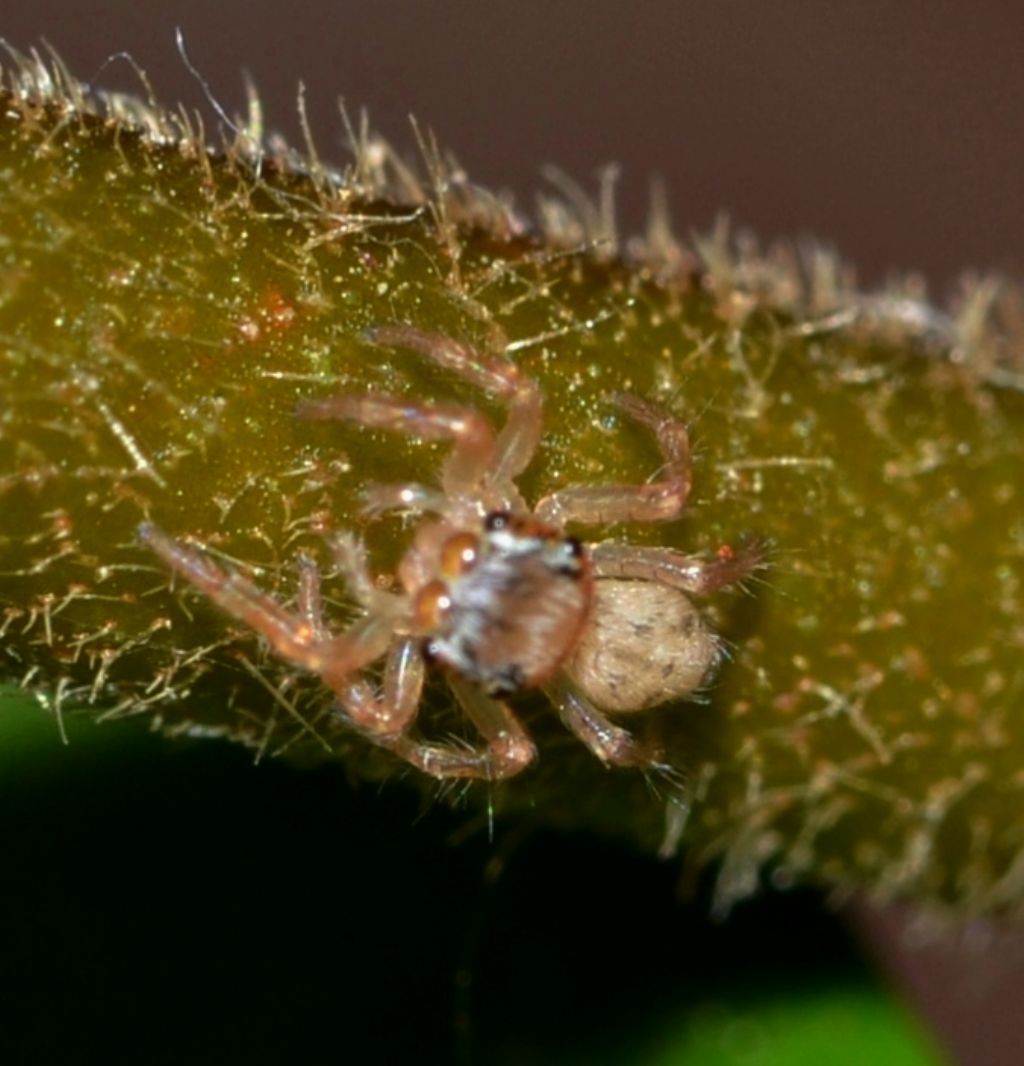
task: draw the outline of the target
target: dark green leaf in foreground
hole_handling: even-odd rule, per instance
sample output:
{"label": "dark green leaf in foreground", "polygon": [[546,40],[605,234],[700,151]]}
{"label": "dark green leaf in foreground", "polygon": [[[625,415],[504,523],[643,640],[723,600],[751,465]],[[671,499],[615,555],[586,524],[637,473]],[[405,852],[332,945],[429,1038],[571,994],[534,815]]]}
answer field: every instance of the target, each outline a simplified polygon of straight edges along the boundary
{"label": "dark green leaf in foreground", "polygon": [[[433,478],[444,447],[293,415],[298,401],[369,389],[463,401],[499,418],[494,404],[404,353],[367,346],[365,328],[402,321],[506,354],[542,383],[547,405],[545,443],[521,484],[529,500],[565,483],[646,480],[660,461],[652,440],[623,421],[605,399],[619,389],[657,398],[690,423],[696,451],[693,498],[683,520],[661,528],[606,528],[592,534],[710,553],[753,534],[773,542],[770,567],[745,589],[716,595],[706,608],[732,654],[702,698],[650,716],[687,779],[684,789],[628,771],[607,771],[562,728],[542,699],[517,706],[542,748],[538,765],[501,788],[470,788],[464,802],[500,816],[597,829],[656,847],[666,822],[693,868],[718,857],[722,904],[752,892],[765,868],[781,885],[803,880],[949,904],[964,912],[1019,912],[1024,898],[1024,356],[1024,309],[1015,293],[976,283],[949,317],[907,292],[858,295],[830,256],[763,255],[720,234],[687,252],[658,221],[644,241],[620,250],[606,214],[581,204],[548,203],[540,235],[428,150],[429,182],[418,179],[380,142],[358,137],[354,167],[340,175],[280,148],[260,154],[246,137],[213,154],[182,121],[133,100],[87,100],[61,70],[16,62],[0,95],[0,658],[4,676],[29,688],[56,714],[149,715],[163,730],[226,733],[262,753],[339,759],[354,776],[389,776],[434,789],[339,724],[324,686],[290,671],[210,604],[173,582],[134,536],[141,519],[198,542],[288,604],[294,601],[297,555],[310,552],[329,567],[325,533],[353,527],[366,537],[377,572],[390,575],[411,530],[400,518],[368,524],[357,515],[368,482]],[[424,733],[472,735],[437,684],[421,721]],[[338,580],[326,586],[330,619],[340,630],[356,613]]]}

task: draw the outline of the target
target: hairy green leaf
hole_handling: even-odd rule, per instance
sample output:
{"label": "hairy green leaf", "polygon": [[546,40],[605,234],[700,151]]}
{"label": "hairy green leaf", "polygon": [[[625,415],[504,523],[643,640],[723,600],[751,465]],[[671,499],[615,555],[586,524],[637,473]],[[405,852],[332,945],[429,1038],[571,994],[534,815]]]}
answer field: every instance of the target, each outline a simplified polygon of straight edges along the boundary
{"label": "hairy green leaf", "polygon": [[[581,530],[583,536],[664,545],[708,556],[751,535],[771,541],[770,565],[744,588],[718,593],[703,606],[730,654],[700,698],[646,715],[684,781],[605,768],[562,728],[542,697],[515,704],[541,748],[538,764],[502,786],[477,785],[457,793],[473,812],[593,829],[682,853],[694,870],[717,858],[722,906],[753,891],[766,869],[777,884],[804,881],[952,905],[961,913],[1018,913],[1024,900],[1024,478],[1024,307],[1013,289],[975,282],[948,315],[907,288],[859,294],[830,253],[765,252],[722,231],[685,248],[657,213],[644,240],[619,243],[608,210],[577,197],[546,202],[534,229],[499,199],[471,185],[426,139],[418,172],[365,130],[352,135],[354,160],[346,171],[327,170],[314,152],[260,145],[244,133],[215,150],[185,118],[127,98],[88,98],[60,66],[15,58],[0,95],[0,669],[57,715],[148,716],[164,731],[227,734],[262,754],[339,760],[354,777],[392,777],[433,792],[437,786],[366,742],[340,721],[326,687],[275,659],[256,637],[178,581],[136,539],[146,519],[244,573],[287,607],[296,599],[296,559],[305,552],[330,569],[329,533],[353,528],[366,538],[374,570],[387,580],[412,534],[405,518],[368,522],[359,513],[367,483],[436,479],[444,445],[295,416],[300,401],[374,390],[471,405],[499,419],[497,404],[410,354],[367,344],[366,328],[405,322],[510,359],[541,383],[547,408],[543,446],[520,484],[528,501],[567,483],[644,482],[661,462],[655,444],[607,403],[618,389],[657,399],[689,424],[695,449],[693,494],[680,522]],[[473,737],[439,678],[417,726],[424,735]],[[358,614],[342,582],[330,576],[324,588],[330,622],[340,630]]]}

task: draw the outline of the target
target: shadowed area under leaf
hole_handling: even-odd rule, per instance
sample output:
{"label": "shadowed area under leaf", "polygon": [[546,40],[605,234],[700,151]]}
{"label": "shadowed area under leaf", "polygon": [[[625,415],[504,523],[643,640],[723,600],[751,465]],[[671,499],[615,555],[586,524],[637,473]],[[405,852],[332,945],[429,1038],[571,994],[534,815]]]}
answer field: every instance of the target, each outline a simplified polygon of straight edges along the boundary
{"label": "shadowed area under leaf", "polygon": [[739,906],[727,925],[707,922],[707,892],[681,907],[673,866],[577,835],[498,829],[493,843],[481,831],[454,839],[466,814],[423,810],[407,789],[350,788],[335,766],[299,771],[279,760],[254,769],[244,751],[218,742],[166,741],[134,723],[99,730],[79,716],[68,723],[70,745],[58,747],[56,731],[25,695],[0,695],[0,830],[6,853],[0,896],[4,941],[0,977],[4,1003],[0,1053],[6,1062],[118,1061],[264,1063],[354,1060],[370,1063],[569,1063],[680,1066],[709,1062],[792,1061],[793,1048],[819,1048],[822,1025],[847,1034],[831,1063],[854,1066],[868,1050],[890,1066],[937,1066],[938,1060],[913,1022],[859,961],[855,943],[812,892],[773,895]]}

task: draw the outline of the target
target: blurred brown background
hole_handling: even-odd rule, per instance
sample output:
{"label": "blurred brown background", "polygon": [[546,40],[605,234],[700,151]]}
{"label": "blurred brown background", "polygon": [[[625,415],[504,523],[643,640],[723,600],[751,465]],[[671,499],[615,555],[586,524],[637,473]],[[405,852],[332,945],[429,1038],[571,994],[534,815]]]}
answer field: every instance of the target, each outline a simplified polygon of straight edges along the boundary
{"label": "blurred brown background", "polygon": [[[678,230],[707,229],[720,209],[768,239],[812,234],[834,243],[859,266],[864,284],[875,285],[891,271],[923,270],[940,298],[964,268],[1024,271],[1024,212],[1021,207],[1024,166],[1024,6],[1007,2],[948,3],[941,0],[665,0],[628,5],[614,0],[524,0],[495,6],[472,0],[298,0],[287,4],[234,0],[157,4],[71,0],[7,0],[0,33],[21,49],[46,37],[81,78],[89,78],[111,53],[127,50],[149,74],[160,97],[209,110],[174,47],[174,27],[181,26],[192,59],[230,114],[245,105],[240,70],[249,69],[264,98],[268,125],[296,138],[294,99],[299,78],[306,83],[313,128],[326,158],[343,156],[335,100],[341,94],[352,109],[367,105],[374,123],[400,144],[410,143],[406,115],[412,111],[455,151],[476,180],[514,190],[521,205],[530,203],[544,164],[556,163],[591,189],[603,163],[622,163],[621,216],[625,230],[641,224],[651,175],[667,179]],[[126,63],[113,62],[98,79],[107,86],[136,87]]]}
{"label": "blurred brown background", "polygon": [[[335,99],[343,95],[352,111],[367,105],[374,124],[401,146],[412,146],[406,117],[411,111],[453,149],[476,181],[513,190],[520,205],[530,205],[545,163],[555,163],[592,190],[603,163],[623,164],[619,198],[623,230],[640,227],[653,174],[665,178],[678,231],[707,230],[720,210],[768,239],[814,235],[836,245],[857,266],[864,285],[877,285],[891,272],[922,270],[938,300],[948,296],[965,268],[1024,275],[1024,54],[1024,4],[928,0],[653,0],[628,5],[618,0],[523,0],[498,6],[471,0],[296,0],[285,5],[238,0],[169,3],[6,0],[0,32],[17,49],[48,39],[80,77],[111,88],[138,89],[127,63],[107,57],[127,50],[148,73],[160,98],[211,111],[175,48],[174,29],[180,25],[192,60],[229,113],[245,107],[241,70],[249,70],[262,94],[268,126],[298,140],[294,101],[298,80],[306,82],[309,116],[323,157],[344,159]],[[911,984],[965,1062],[1019,1062],[1020,951],[1016,946],[988,978],[965,977],[963,960],[891,956],[889,966]],[[895,946],[900,918],[894,914],[869,920],[876,945]],[[963,985],[981,979],[982,993],[970,996]]]}

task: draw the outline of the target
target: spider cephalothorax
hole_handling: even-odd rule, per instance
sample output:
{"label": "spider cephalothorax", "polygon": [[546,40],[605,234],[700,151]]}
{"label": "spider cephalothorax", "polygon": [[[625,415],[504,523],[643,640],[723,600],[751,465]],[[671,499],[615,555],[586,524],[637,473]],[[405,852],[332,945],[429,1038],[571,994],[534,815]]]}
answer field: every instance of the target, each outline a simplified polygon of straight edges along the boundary
{"label": "spider cephalothorax", "polygon": [[547,683],[574,650],[589,617],[593,595],[593,580],[588,556],[579,541],[532,518],[498,510],[485,515],[480,536],[464,531],[452,535],[443,546],[439,577],[419,591],[416,600],[417,620],[427,631],[423,649],[429,660],[443,664],[496,698]]}
{"label": "spider cephalothorax", "polygon": [[[261,634],[283,660],[317,674],[334,694],[341,712],[356,730],[433,776],[500,778],[518,773],[536,757],[536,748],[504,698],[528,689],[544,689],[569,728],[606,764],[654,766],[659,756],[606,716],[634,712],[688,696],[704,683],[719,656],[719,643],[691,599],[741,580],[763,564],[761,545],[722,549],[710,560],[665,549],[608,542],[586,545],[566,533],[566,524],[663,521],[680,515],[690,488],[689,442],[685,426],[665,411],[632,395],[616,395],[612,401],[631,418],[654,432],[665,460],[661,479],[641,485],[573,486],[554,492],[529,509],[514,483],[533,456],[543,431],[540,388],[503,358],[486,356],[449,338],[401,325],[375,328],[365,335],[371,343],[412,349],[504,401],[509,417],[499,433],[474,409],[418,402],[385,395],[345,396],[303,404],[299,414],[312,419],[340,419],[452,443],[436,488],[419,484],[373,485],[367,489],[367,514],[397,509],[426,514],[398,568],[400,593],[382,592],[370,574],[363,544],[349,534],[334,541],[337,563],[365,614],[346,631],[332,636],[320,615],[319,570],[310,559],[301,560],[298,607],[293,614],[236,572],[223,571],[203,552],[144,523],[139,535],[164,561],[229,613]],[[482,748],[423,741],[413,731],[428,662],[444,668],[457,699],[486,742]],[[384,658],[383,682],[378,688],[364,676],[364,667]]]}

